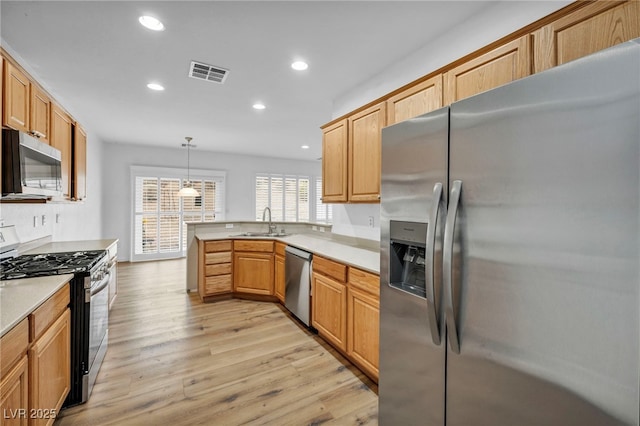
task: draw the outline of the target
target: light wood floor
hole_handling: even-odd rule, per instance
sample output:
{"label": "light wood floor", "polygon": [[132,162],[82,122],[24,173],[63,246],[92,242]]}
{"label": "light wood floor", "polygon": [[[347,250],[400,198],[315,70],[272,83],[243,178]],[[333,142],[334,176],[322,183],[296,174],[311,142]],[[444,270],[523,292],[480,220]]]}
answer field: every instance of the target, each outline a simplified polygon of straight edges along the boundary
{"label": "light wood floor", "polygon": [[110,316],[109,348],[89,401],[85,404],[63,410],[54,425],[239,425],[243,424],[304,425],[332,424],[337,425],[377,425],[377,387],[353,366],[319,338],[300,326],[278,304],[233,299],[206,304],[201,303],[195,293],[189,294],[185,292],[185,259],[157,262],[123,263],[118,266],[119,293]]}

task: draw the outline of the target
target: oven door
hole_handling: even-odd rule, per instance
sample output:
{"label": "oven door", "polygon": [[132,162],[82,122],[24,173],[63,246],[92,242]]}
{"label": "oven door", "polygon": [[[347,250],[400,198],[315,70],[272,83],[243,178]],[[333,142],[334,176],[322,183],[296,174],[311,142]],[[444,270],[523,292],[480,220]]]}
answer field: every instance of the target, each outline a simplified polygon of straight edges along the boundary
{"label": "oven door", "polygon": [[89,351],[88,364],[89,368],[88,379],[88,384],[82,392],[86,391],[86,398],[82,397],[86,401],[91,393],[94,384],[101,364],[106,352],[108,341],[108,290],[110,278],[110,274],[106,272],[103,278],[98,283],[91,285],[89,311],[90,309],[89,336]]}

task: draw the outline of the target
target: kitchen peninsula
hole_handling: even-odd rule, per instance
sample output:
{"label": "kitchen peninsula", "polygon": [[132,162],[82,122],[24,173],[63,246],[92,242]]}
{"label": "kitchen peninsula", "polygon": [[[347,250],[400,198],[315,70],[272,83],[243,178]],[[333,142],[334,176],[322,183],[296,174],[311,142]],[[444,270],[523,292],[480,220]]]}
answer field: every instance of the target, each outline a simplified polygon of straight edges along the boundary
{"label": "kitchen peninsula", "polygon": [[208,223],[192,223],[188,225],[187,248],[187,291],[197,290],[203,302],[212,302],[233,296],[243,298],[284,303],[288,281],[285,285],[285,247],[289,246],[309,252],[313,258],[311,270],[311,291],[309,295],[309,305],[311,312],[311,327],[327,342],[344,355],[374,381],[378,380],[379,326],[379,254],[377,241],[364,240],[332,235],[328,226],[300,223],[279,223],[275,226],[282,232],[272,234],[263,232],[266,223],[247,222],[235,223],[214,222]]}

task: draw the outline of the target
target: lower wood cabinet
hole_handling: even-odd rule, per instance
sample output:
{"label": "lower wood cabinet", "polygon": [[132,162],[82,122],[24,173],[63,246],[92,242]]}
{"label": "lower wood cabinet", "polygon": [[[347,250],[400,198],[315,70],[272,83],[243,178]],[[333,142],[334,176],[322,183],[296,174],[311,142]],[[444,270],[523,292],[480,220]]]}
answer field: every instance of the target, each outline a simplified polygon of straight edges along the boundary
{"label": "lower wood cabinet", "polygon": [[28,425],[28,392],[29,388],[28,381],[28,359],[25,354],[8,374],[2,377],[0,384],[0,409],[2,412],[2,425]]}
{"label": "lower wood cabinet", "polygon": [[274,241],[235,240],[234,245],[233,270],[233,291],[239,293],[245,293],[272,296],[274,295]]}
{"label": "lower wood cabinet", "polygon": [[224,240],[220,241],[198,241],[199,256],[198,265],[198,291],[201,298],[231,293],[233,289],[232,280],[232,240]]}
{"label": "lower wood cabinet", "polygon": [[349,279],[347,315],[347,354],[351,360],[359,366],[369,376],[377,382],[379,372],[379,320],[380,316],[379,307],[379,276],[352,268],[349,268]]}
{"label": "lower wood cabinet", "polygon": [[69,305],[70,290],[68,283],[59,290],[8,332],[0,340],[0,425],[52,425],[70,389],[70,357],[71,353],[70,338],[71,321]]}
{"label": "lower wood cabinet", "polygon": [[52,425],[56,415],[60,409],[70,389],[70,308],[65,311],[31,347],[29,351],[29,392],[31,425]]}
{"label": "lower wood cabinet", "polygon": [[29,319],[24,319],[3,336],[0,340],[0,413],[2,425],[28,425],[28,417],[22,414],[28,407],[28,364],[27,351],[29,344]]}
{"label": "lower wood cabinet", "polygon": [[314,272],[312,282],[312,324],[318,331],[321,336],[338,349],[346,353],[347,349],[347,285],[327,276]]}
{"label": "lower wood cabinet", "polygon": [[286,244],[277,242],[275,244],[275,274],[274,291],[275,295],[282,304],[284,304],[285,300],[286,283],[285,270],[285,250]]}

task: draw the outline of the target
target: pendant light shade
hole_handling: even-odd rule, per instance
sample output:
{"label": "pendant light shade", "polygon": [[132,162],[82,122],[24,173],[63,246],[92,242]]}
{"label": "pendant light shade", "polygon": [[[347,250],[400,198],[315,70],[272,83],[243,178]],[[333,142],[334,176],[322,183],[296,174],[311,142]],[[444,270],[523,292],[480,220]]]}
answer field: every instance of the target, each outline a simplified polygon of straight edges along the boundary
{"label": "pendant light shade", "polygon": [[190,175],[190,148],[196,146],[191,144],[192,137],[185,137],[187,144],[183,143],[182,146],[187,148],[187,173],[188,171],[187,180],[185,186],[176,194],[180,197],[196,197],[201,196],[199,192],[191,186]]}
{"label": "pendant light shade", "polygon": [[177,195],[180,197],[196,197],[200,196],[200,193],[195,189],[194,188],[185,186],[181,189],[180,190]]}

